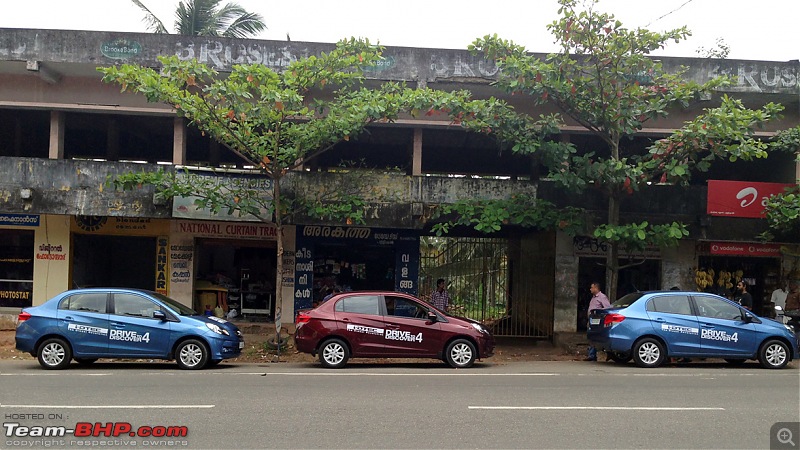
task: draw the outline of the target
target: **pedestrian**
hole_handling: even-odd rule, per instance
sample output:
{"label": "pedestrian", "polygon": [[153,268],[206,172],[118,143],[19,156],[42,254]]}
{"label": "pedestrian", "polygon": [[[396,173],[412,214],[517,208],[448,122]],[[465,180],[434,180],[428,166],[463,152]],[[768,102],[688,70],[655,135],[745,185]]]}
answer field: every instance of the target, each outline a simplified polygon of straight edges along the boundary
{"label": "pedestrian", "polygon": [[737,285],[737,290],[739,293],[738,303],[742,306],[749,311],[752,311],[753,304],[753,300],[752,296],[748,291],[748,283],[743,280],[740,280]]}
{"label": "pedestrian", "polygon": [[[601,309],[606,309],[611,306],[610,302],[606,295],[601,291],[599,282],[593,282],[590,286],[590,291],[592,295],[587,312],[587,317],[590,317],[592,310]],[[588,354],[584,361],[597,361],[597,350],[590,344],[588,348]]]}
{"label": "pedestrian", "polygon": [[437,289],[431,294],[430,299],[431,304],[438,309],[442,311],[447,312],[449,308],[450,299],[448,293],[445,288],[445,280],[440,277],[437,281]]}

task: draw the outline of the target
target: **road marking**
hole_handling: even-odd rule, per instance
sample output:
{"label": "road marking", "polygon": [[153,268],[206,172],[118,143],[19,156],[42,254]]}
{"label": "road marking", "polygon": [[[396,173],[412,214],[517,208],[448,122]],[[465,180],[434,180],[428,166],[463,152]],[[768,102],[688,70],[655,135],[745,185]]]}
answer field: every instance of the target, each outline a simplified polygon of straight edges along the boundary
{"label": "road marking", "polygon": [[724,411],[726,408],[708,407],[625,407],[603,406],[558,406],[552,407],[540,406],[542,407],[532,406],[528,407],[522,406],[518,407],[510,406],[468,406],[468,409],[491,410],[616,410],[647,411]]}
{"label": "road marking", "polygon": [[75,373],[71,374],[67,373],[0,373],[0,376],[62,376],[66,375],[79,376],[106,376],[113,375],[110,373]]}
{"label": "road marking", "polygon": [[384,376],[410,376],[441,377],[465,376],[504,377],[517,377],[540,376],[558,376],[558,373],[454,373],[380,373],[358,372],[343,372],[329,373],[307,372],[260,372],[256,375],[266,376],[271,375],[310,376],[375,376],[379,377]]}
{"label": "road marking", "polygon": [[60,409],[203,409],[214,408],[216,405],[30,405],[20,404],[14,405],[4,404],[0,404],[0,408],[37,408]]}

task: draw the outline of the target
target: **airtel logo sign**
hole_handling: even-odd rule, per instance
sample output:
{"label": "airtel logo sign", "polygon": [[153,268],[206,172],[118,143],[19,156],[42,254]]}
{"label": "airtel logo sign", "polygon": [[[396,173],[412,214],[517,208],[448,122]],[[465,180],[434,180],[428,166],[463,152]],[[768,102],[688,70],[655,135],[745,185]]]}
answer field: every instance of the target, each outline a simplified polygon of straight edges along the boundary
{"label": "airtel logo sign", "polygon": [[[740,205],[742,208],[746,208],[755,202],[758,197],[758,190],[753,187],[748,187],[741,189],[736,195],[736,199],[741,200]],[[766,206],[767,201],[768,197],[764,196],[766,197],[762,197],[761,206]]]}

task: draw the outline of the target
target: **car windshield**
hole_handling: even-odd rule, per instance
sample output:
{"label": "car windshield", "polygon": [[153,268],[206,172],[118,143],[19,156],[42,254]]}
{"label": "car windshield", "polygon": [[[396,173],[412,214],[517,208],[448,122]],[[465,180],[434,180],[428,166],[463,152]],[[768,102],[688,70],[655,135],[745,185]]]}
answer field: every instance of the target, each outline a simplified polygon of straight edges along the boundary
{"label": "car windshield", "polygon": [[162,302],[174,312],[180,315],[186,316],[197,315],[197,312],[183,304],[162,294],[153,292],[152,295]]}
{"label": "car windshield", "polygon": [[612,303],[611,308],[626,308],[632,304],[644,295],[643,293],[639,292],[634,292],[626,295],[618,299]]}

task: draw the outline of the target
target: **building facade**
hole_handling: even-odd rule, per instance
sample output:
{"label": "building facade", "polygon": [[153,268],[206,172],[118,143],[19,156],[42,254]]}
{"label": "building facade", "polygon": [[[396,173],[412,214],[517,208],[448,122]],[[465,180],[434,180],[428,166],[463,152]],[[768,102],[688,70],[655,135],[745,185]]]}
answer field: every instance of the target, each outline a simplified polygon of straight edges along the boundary
{"label": "building facade", "polygon": [[[329,44],[81,31],[0,29],[0,298],[0,313],[15,315],[21,307],[41,303],[60,291],[77,286],[122,285],[157,290],[199,310],[211,301],[255,320],[272,320],[278,305],[286,323],[297,309],[309,307],[331,287],[397,290],[425,296],[438,273],[459,283],[465,297],[481,291],[463,304],[475,306],[474,317],[496,325],[496,333],[542,338],[582,329],[590,282],[603,279],[601,263],[607,247],[593,238],[510,229],[497,233],[491,256],[475,257],[478,245],[449,243],[437,253],[455,258],[432,269],[422,262],[434,259],[425,248],[431,235],[431,210],[465,198],[502,198],[521,191],[560,205],[571,204],[602,211],[603,200],[590,194],[571,199],[534,174],[529,158],[498,152],[490,138],[467,134],[444,117],[405,118],[371,128],[366,135],[339,145],[291,176],[297,186],[323,186],[335,183],[337,166],[344,160],[364,160],[370,189],[364,226],[301,219],[285,228],[285,258],[276,264],[275,226],[196,210],[191,199],[159,200],[150,186],[124,193],[109,187],[108,179],[129,171],[188,168],[231,183],[233,179],[262,184],[271,182],[243,168],[236,156],[187,125],[167,105],[146,103],[145,99],[101,82],[96,67],[129,62],[157,68],[159,54],[196,59],[224,73],[238,63],[261,63],[278,70],[298,58],[330,50]],[[759,313],[768,312],[770,294],[799,262],[798,237],[784,237],[779,244],[760,243],[755,238],[766,226],[753,209],[772,188],[799,183],[800,171],[794,155],[787,154],[749,163],[720,163],[689,187],[659,186],[623,206],[623,215],[655,221],[680,221],[690,225],[690,235],[678,248],[652,249],[625,258],[638,264],[622,272],[618,292],[676,287],[695,289],[695,272],[700,269],[737,274],[751,282]],[[502,97],[519,110],[535,115],[552,111],[532,108],[525,100],[501,94],[489,85],[498,68],[466,51],[388,47],[382,64],[367,74],[371,79],[446,90],[470,89],[477,98]],[[776,131],[800,124],[799,62],[783,62],[661,58],[666,67],[689,66],[688,76],[700,83],[718,75],[732,75],[737,82],[725,91],[753,108],[771,101],[785,105],[784,118],[760,133],[766,140]],[[698,114],[703,105],[675,113],[643,130],[631,145],[642,148]],[[560,136],[583,150],[597,144],[580,126],[567,123]],[[468,261],[482,261],[481,277],[468,276],[462,266]],[[276,270],[284,274],[279,287],[274,285]],[[277,288],[282,290],[283,304],[275,305]],[[228,168],[226,176],[213,173],[214,167]],[[752,193],[753,201],[736,197],[742,192]],[[468,229],[456,234],[474,238]]]}

